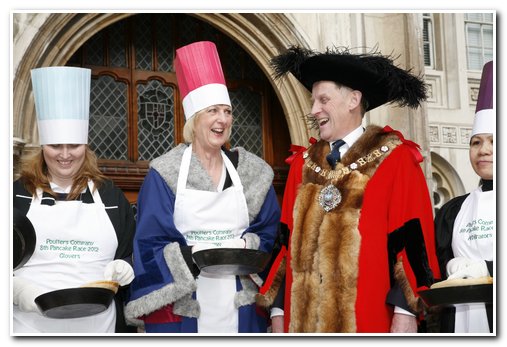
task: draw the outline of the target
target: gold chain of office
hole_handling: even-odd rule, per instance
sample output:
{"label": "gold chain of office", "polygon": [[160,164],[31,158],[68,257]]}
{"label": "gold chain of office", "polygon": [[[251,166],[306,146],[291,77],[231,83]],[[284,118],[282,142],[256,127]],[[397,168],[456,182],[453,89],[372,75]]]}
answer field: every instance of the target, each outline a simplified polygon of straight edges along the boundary
{"label": "gold chain of office", "polygon": [[402,142],[399,140],[391,140],[386,144],[357,159],[356,161],[348,165],[335,170],[324,169],[310,159],[307,151],[304,152],[303,157],[305,160],[305,166],[328,180],[333,179],[340,179],[346,175],[347,175],[368,163],[372,162],[378,158],[386,154],[393,149],[398,146]]}

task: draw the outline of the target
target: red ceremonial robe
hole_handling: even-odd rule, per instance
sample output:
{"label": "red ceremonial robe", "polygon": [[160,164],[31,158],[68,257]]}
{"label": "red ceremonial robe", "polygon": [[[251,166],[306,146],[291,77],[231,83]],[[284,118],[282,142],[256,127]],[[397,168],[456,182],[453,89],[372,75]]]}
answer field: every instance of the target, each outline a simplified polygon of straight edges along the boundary
{"label": "red ceremonial robe", "polygon": [[[388,127],[383,129],[371,125],[363,135],[341,159],[345,166],[359,161],[374,150],[373,143],[378,146],[379,138],[396,135],[400,139],[399,144],[386,154],[367,182],[362,197],[362,205],[355,221],[359,235],[357,242],[358,260],[343,271],[343,264],[333,264],[332,276],[340,276],[339,272],[354,271],[354,290],[344,289],[339,285],[331,286],[333,293],[319,290],[326,295],[325,299],[314,298],[321,295],[303,294],[307,286],[322,286],[327,274],[320,274],[322,280],[312,281],[305,279],[314,275],[306,273],[293,284],[294,265],[306,264],[301,259],[314,252],[307,263],[327,261],[323,252],[319,251],[327,240],[310,241],[316,243],[315,250],[309,252],[306,245],[308,237],[303,233],[294,240],[294,206],[299,203],[304,209],[301,213],[304,224],[299,228],[308,232],[313,216],[304,217],[312,212],[319,200],[312,196],[312,202],[305,205],[298,200],[300,195],[306,194],[305,189],[322,183],[319,176],[312,172],[318,166],[330,170],[324,155],[320,155],[323,159],[311,167],[303,156],[304,149],[297,148],[292,160],[283,201],[281,222],[286,224],[291,232],[288,250],[283,249],[273,267],[265,285],[260,292],[264,295],[268,290],[281,259],[286,255],[285,320],[285,331],[296,332],[361,332],[378,333],[389,332],[392,319],[394,302],[388,303],[388,295],[395,283],[394,264],[400,257],[403,261],[403,268],[412,293],[431,285],[432,279],[440,277],[435,251],[432,207],[426,181],[419,164],[422,158],[415,143],[405,140],[401,134]],[[333,257],[340,263],[340,255],[350,250],[340,243]],[[355,298],[355,304],[349,312],[345,307],[346,299],[339,298]],[[342,226],[326,222],[339,233]],[[315,227],[318,233],[327,232],[322,225]],[[346,204],[347,192],[341,191],[345,201],[341,204]],[[329,152],[329,148],[321,144],[321,150]],[[319,271],[325,271],[329,266],[319,266]],[[311,320],[323,320],[317,323],[307,322]],[[354,219],[354,214],[344,218]],[[349,207],[339,205],[336,209]],[[304,300],[310,301],[305,307]],[[338,307],[325,307],[333,304]],[[349,225],[355,227],[353,220]],[[306,153],[313,152],[311,147]],[[290,316],[295,312],[297,317]]]}

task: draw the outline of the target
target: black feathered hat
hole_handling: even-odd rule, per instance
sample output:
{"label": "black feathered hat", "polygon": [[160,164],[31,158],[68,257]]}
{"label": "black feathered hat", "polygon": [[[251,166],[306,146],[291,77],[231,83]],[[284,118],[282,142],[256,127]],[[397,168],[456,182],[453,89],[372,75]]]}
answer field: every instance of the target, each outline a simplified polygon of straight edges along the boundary
{"label": "black feathered hat", "polygon": [[371,110],[386,103],[396,103],[400,106],[407,106],[416,109],[426,98],[426,85],[421,78],[395,66],[390,56],[384,56],[377,52],[362,54],[352,54],[348,48],[328,48],[325,52],[321,53],[295,46],[293,46],[271,60],[271,65],[275,72],[274,76],[276,80],[290,71],[310,92],[314,83],[320,81],[333,81],[337,83],[362,92],[368,103],[367,111]]}

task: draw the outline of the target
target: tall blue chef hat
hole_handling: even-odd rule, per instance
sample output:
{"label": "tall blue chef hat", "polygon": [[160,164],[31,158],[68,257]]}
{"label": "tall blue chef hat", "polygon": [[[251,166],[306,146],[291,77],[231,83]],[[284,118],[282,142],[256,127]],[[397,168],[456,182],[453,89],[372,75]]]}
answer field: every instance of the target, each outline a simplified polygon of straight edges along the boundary
{"label": "tall blue chef hat", "polygon": [[31,75],[39,132],[40,144],[87,144],[88,140],[91,70],[82,68],[70,67],[45,67],[31,70]]}

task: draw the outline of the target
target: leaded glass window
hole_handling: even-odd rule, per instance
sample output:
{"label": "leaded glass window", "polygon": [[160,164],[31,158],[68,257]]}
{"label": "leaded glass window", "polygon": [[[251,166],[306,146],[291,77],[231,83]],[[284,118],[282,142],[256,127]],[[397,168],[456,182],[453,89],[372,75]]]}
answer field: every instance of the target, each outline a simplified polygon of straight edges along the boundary
{"label": "leaded glass window", "polygon": [[150,14],[134,15],[124,20],[117,22],[97,33],[69,60],[69,64],[91,68],[93,77],[91,103],[90,146],[95,149],[99,159],[109,161],[128,161],[134,163],[141,161],[149,161],[165,153],[182,141],[182,130],[184,118],[179,97],[173,63],[176,48],[200,40],[214,41],[218,48],[230,94],[235,117],[231,146],[241,146],[262,157],[264,150],[262,122],[263,114],[263,89],[267,82],[266,78],[252,59],[236,42],[208,24],[186,14]]}
{"label": "leaded glass window", "polygon": [[139,160],[149,160],[157,157],[163,154],[173,147],[174,139],[174,97],[173,88],[163,86],[158,80],[151,80],[146,85],[140,84],[137,86],[138,96],[138,146]]}
{"label": "leaded glass window", "polygon": [[86,59],[85,61],[87,65],[91,65],[102,66],[104,65],[104,52],[103,48],[104,44],[104,32],[100,32],[94,36],[87,42],[86,46],[87,50],[86,55]]}
{"label": "leaded glass window", "polygon": [[127,125],[128,111],[127,102],[128,98],[127,91],[127,85],[122,82],[115,81],[115,79],[109,76],[101,76],[97,79],[92,79],[91,87],[89,133],[89,140],[90,146],[96,153],[99,158],[109,158],[119,160],[127,160],[127,144],[128,136]]}
{"label": "leaded glass window", "polygon": [[120,67],[124,68],[127,67],[127,59],[125,43],[126,31],[126,27],[125,22],[121,21],[111,26],[108,31],[109,33],[109,39],[110,47],[109,51],[110,61],[110,65],[116,67]]}
{"label": "leaded glass window", "polygon": [[249,90],[245,88],[238,89],[240,90],[230,92],[230,96],[233,107],[233,112],[234,120],[230,142],[232,147],[242,146],[246,148],[253,153],[261,157],[263,156],[262,138],[258,135],[262,133],[262,129],[261,118],[257,116],[261,113],[261,106],[262,102],[260,94]]}
{"label": "leaded glass window", "polygon": [[158,70],[160,71],[171,72],[173,69],[173,52],[175,51],[174,42],[170,34],[174,21],[166,20],[166,17],[156,16],[154,18],[155,24],[158,29],[156,32],[157,47],[163,47],[163,49],[157,49]]}
{"label": "leaded glass window", "polygon": [[233,147],[239,146],[267,160],[275,171],[274,186],[280,200],[283,193],[287,169],[284,160],[290,144],[290,138],[282,108],[264,72],[260,70],[258,63],[232,38],[191,14],[177,13],[148,13],[144,14],[133,14],[102,29],[81,46],[68,61],[66,65],[90,68],[92,72],[89,145],[97,154],[101,171],[125,192],[135,211],[137,195],[149,167],[149,162],[172,149],[183,141],[183,128],[185,120],[174,68],[175,49],[196,41],[209,40],[217,45],[232,104],[235,119],[230,142]]}
{"label": "leaded glass window", "polygon": [[135,26],[134,36],[135,52],[135,65],[136,69],[143,70],[152,70],[152,55],[153,51],[152,49],[151,22],[148,17],[144,16],[137,16],[134,18]]}

